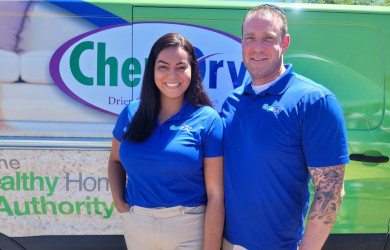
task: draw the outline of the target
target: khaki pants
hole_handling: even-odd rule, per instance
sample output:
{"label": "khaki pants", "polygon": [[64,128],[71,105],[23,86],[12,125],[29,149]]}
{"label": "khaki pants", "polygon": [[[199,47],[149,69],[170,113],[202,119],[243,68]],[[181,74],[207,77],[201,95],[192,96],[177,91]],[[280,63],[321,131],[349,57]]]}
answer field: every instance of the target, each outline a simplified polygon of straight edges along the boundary
{"label": "khaki pants", "polygon": [[129,250],[172,250],[176,249],[199,250],[203,249],[204,234],[205,206],[191,207],[187,207],[179,206],[167,208],[145,208],[137,206],[132,206],[129,212],[120,214],[122,218],[122,222],[126,244]]}
{"label": "khaki pants", "polygon": [[223,239],[222,246],[222,250],[247,250],[247,249],[239,245],[234,245],[232,244],[224,238]]}

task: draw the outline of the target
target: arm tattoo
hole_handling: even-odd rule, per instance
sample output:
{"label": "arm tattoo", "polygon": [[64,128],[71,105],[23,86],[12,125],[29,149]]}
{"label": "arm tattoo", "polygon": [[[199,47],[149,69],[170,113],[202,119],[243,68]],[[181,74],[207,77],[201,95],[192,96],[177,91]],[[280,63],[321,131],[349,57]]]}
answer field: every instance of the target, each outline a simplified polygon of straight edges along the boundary
{"label": "arm tattoo", "polygon": [[335,220],[337,213],[342,201],[342,195],[344,175],[345,165],[335,165],[337,166],[323,167],[324,168],[308,167],[315,190],[315,196],[311,206],[309,214],[308,219],[317,219],[323,221],[324,224],[329,224],[332,226]]}

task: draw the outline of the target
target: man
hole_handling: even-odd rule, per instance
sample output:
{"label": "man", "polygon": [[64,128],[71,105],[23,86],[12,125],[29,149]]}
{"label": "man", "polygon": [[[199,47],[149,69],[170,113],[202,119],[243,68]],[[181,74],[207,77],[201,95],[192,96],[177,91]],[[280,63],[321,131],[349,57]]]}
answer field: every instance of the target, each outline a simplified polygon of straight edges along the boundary
{"label": "man", "polygon": [[[244,19],[242,29],[242,53],[244,63],[252,78],[252,82],[239,87],[229,96],[223,106],[222,115],[225,127],[225,186],[226,224],[224,234],[224,249],[298,249],[321,249],[334,223],[343,195],[343,183],[345,164],[349,162],[345,125],[341,107],[335,96],[324,87],[292,71],[292,65],[283,65],[283,56],[289,45],[290,37],[287,33],[287,23],[284,11],[277,6],[265,4],[250,10]],[[308,183],[311,177],[315,190],[315,197],[309,211],[305,231],[303,223],[309,206],[309,196]]]}

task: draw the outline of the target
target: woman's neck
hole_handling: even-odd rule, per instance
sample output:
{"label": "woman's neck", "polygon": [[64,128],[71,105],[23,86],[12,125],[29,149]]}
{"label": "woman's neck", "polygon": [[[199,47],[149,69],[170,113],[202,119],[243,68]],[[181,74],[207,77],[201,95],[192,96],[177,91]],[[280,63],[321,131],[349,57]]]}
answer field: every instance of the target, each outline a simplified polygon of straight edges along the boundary
{"label": "woman's neck", "polygon": [[183,98],[171,99],[161,97],[161,103],[160,110],[158,116],[159,123],[160,125],[162,124],[171,117],[173,116],[179,112],[184,102],[184,96]]}

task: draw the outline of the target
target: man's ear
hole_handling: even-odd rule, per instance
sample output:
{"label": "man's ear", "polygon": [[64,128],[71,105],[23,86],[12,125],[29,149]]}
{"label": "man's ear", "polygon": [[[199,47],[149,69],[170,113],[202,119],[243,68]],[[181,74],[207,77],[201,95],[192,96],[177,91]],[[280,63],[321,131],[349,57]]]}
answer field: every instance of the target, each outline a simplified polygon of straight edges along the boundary
{"label": "man's ear", "polygon": [[290,36],[291,35],[287,34],[286,35],[282,42],[282,53],[284,54],[288,47],[290,42]]}

